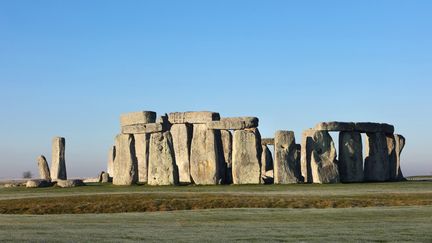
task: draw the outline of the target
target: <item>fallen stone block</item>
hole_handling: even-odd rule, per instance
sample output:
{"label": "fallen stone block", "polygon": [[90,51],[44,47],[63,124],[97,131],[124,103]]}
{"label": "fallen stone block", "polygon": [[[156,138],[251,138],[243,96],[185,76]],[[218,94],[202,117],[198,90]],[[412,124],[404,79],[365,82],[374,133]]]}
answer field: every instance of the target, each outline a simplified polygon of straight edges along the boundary
{"label": "fallen stone block", "polygon": [[220,116],[219,113],[206,111],[199,111],[197,112],[177,112],[169,113],[168,115],[168,119],[171,124],[181,124],[185,123],[196,124],[205,124],[212,121],[220,120]]}
{"label": "fallen stone block", "polygon": [[81,186],[85,186],[85,184],[82,180],[76,179],[72,179],[74,180],[57,180],[56,182],[56,186],[63,188],[68,188]]}
{"label": "fallen stone block", "polygon": [[30,180],[26,182],[26,187],[29,188],[35,188],[48,187],[52,186],[52,183],[50,181],[42,179],[37,179],[35,180]]}
{"label": "fallen stone block", "polygon": [[259,119],[256,117],[234,117],[230,118],[222,118],[218,121],[214,121],[210,122],[207,123],[208,129],[221,130],[241,130],[250,128],[254,128],[258,127]]}
{"label": "fallen stone block", "polygon": [[126,126],[132,125],[141,124],[155,123],[156,119],[156,112],[150,111],[141,111],[139,112],[135,112],[122,114],[120,117],[120,121],[121,127]]}

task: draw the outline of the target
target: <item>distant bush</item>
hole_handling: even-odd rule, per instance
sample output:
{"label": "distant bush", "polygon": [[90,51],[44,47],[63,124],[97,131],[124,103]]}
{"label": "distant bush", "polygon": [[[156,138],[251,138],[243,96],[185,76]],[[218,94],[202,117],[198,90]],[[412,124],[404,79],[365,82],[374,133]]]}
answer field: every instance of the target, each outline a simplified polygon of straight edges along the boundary
{"label": "distant bush", "polygon": [[28,179],[32,178],[32,173],[30,171],[27,171],[23,172],[22,176],[24,179]]}

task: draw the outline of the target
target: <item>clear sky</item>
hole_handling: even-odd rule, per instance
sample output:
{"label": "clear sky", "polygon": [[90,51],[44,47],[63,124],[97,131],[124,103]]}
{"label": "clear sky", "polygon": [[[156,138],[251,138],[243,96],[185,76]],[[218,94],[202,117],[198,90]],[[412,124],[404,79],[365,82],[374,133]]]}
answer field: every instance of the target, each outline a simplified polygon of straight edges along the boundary
{"label": "clear sky", "polygon": [[66,136],[66,155],[68,176],[94,176],[106,168],[107,152],[119,130],[119,115],[125,112],[154,109],[159,114],[174,111],[201,110],[219,111],[223,116],[259,116],[262,137],[271,137],[276,129],[295,130],[297,142],[301,140],[301,131],[321,121],[366,121],[387,122],[395,125],[396,131],[408,139],[402,158],[402,168],[406,175],[432,173],[431,125],[432,121],[432,1],[376,1],[271,1],[232,0],[222,1],[42,1],[0,0],[0,178],[20,177],[24,170],[37,171],[36,156],[44,154],[51,160],[51,137]]}

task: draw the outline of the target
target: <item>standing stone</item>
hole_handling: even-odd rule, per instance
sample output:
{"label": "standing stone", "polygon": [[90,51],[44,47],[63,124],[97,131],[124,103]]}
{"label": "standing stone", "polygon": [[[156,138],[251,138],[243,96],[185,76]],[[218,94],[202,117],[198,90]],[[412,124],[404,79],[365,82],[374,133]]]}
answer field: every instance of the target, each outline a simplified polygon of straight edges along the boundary
{"label": "standing stone", "polygon": [[295,141],[294,132],[290,131],[277,131],[275,134],[275,149],[274,172],[274,184],[288,184],[297,183],[301,181],[301,171],[297,156],[297,147]]}
{"label": "standing stone", "polygon": [[110,176],[112,176],[114,173],[114,162],[116,155],[116,147],[114,146],[113,145],[111,149],[109,149],[108,156],[108,160],[107,171]]}
{"label": "standing stone", "polygon": [[213,130],[209,130],[206,124],[193,124],[193,134],[191,146],[190,161],[190,169],[191,177],[194,183],[198,185],[213,185],[218,183],[221,176],[219,172],[221,160],[220,157],[222,149],[218,146],[221,144],[220,132]]}
{"label": "standing stone", "polygon": [[150,141],[149,167],[148,182],[149,185],[177,185],[179,180],[178,175],[178,171],[175,160],[173,148],[173,143],[171,133],[168,131],[161,133],[155,133],[151,134]]}
{"label": "standing stone", "polygon": [[362,140],[360,132],[339,132],[339,160],[338,164],[340,177],[341,182],[362,182],[364,177],[363,170],[363,163]]}
{"label": "standing stone", "polygon": [[57,179],[66,180],[67,178],[66,168],[65,161],[65,138],[61,137],[54,137],[52,141],[52,152],[51,173],[51,179],[54,180],[59,180]]}
{"label": "standing stone", "polygon": [[273,169],[273,161],[272,154],[270,150],[267,145],[262,145],[261,165],[261,176],[265,182],[268,178],[268,171],[272,171]]}
{"label": "standing stone", "polygon": [[149,146],[150,134],[134,134],[135,146],[135,152],[137,161],[138,171],[138,182],[143,183],[147,183],[148,181],[148,170],[149,150]]}
{"label": "standing stone", "polygon": [[226,169],[225,176],[225,183],[228,184],[232,184],[232,135],[230,131],[226,130],[220,130],[222,143],[223,153],[223,161],[225,164]]}
{"label": "standing stone", "polygon": [[312,137],[315,132],[313,129],[308,129],[304,131],[303,131],[302,135],[301,148],[301,172],[303,179],[304,183],[312,183],[311,161],[311,157],[313,146],[313,141]]}
{"label": "standing stone", "polygon": [[262,151],[261,142],[261,137],[258,128],[252,128],[254,129],[240,130],[235,130],[233,138],[233,159],[232,163],[233,183],[236,184],[261,184],[261,155]]}
{"label": "standing stone", "polygon": [[339,175],[337,163],[336,158],[336,149],[334,143],[330,134],[326,131],[316,131],[313,135],[312,139],[313,141],[313,147],[311,157],[311,161],[312,183],[335,183],[339,182]]}
{"label": "standing stone", "polygon": [[38,157],[37,162],[38,160],[38,164],[39,174],[41,179],[44,180],[50,181],[51,180],[49,167],[46,159],[45,156],[42,155]]}
{"label": "standing stone", "polygon": [[174,152],[176,164],[178,168],[179,178],[179,182],[187,184],[191,183],[190,166],[190,149],[192,134],[191,127],[187,124],[173,124],[170,131],[172,136]]}
{"label": "standing stone", "polygon": [[389,179],[389,161],[387,143],[385,134],[380,132],[381,133],[367,133],[366,148],[365,147],[366,155],[364,167],[364,175],[365,181],[385,181]]}
{"label": "standing stone", "polygon": [[397,173],[395,178],[398,180],[403,180],[405,179],[401,170],[401,165],[400,167],[401,158],[400,160],[401,153],[405,145],[406,141],[406,140],[402,135],[396,134],[395,135],[395,140],[396,162],[396,169]]}
{"label": "standing stone", "polygon": [[387,150],[389,167],[388,170],[389,173],[388,178],[391,181],[396,181],[397,179],[398,170],[397,165],[396,145],[396,140],[394,135],[392,134],[386,134],[385,137],[386,135]]}
{"label": "standing stone", "polygon": [[135,141],[133,135],[120,134],[116,136],[116,141],[115,145],[116,149],[116,155],[114,163],[113,185],[131,185],[137,183],[138,179],[138,164],[135,152]]}

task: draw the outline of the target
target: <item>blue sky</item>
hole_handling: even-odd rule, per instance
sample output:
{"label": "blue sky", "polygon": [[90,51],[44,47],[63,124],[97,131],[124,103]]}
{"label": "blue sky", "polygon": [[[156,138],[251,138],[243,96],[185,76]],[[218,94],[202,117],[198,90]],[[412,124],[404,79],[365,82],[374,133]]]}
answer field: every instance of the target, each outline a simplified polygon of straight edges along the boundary
{"label": "blue sky", "polygon": [[36,174],[36,156],[44,153],[50,161],[51,138],[58,135],[66,137],[68,176],[93,176],[106,168],[107,152],[119,130],[119,114],[130,111],[153,110],[160,114],[173,111],[200,110],[218,111],[224,116],[259,116],[262,136],[269,137],[278,129],[295,130],[297,142],[301,140],[301,131],[321,121],[372,121],[393,123],[397,131],[408,139],[401,162],[405,174],[432,174],[432,151],[430,145],[432,114],[430,107],[432,103],[432,1],[426,1],[214,1],[0,1],[0,135],[0,178],[19,177],[24,170],[31,170]]}

